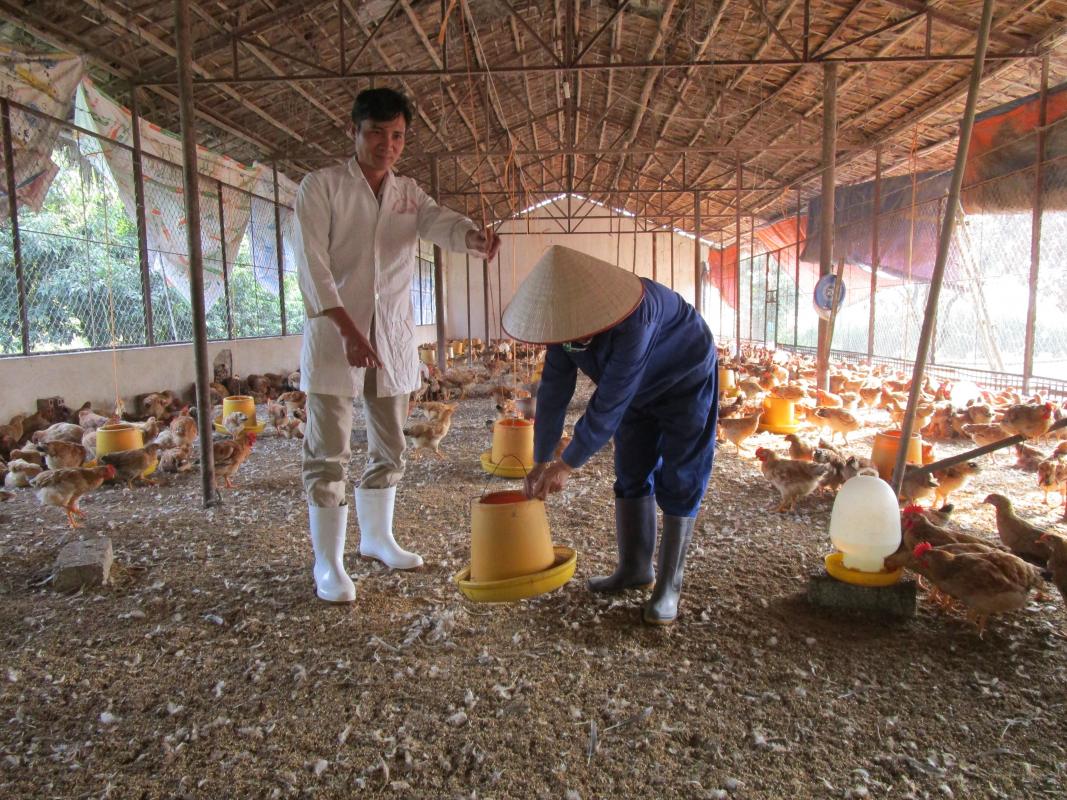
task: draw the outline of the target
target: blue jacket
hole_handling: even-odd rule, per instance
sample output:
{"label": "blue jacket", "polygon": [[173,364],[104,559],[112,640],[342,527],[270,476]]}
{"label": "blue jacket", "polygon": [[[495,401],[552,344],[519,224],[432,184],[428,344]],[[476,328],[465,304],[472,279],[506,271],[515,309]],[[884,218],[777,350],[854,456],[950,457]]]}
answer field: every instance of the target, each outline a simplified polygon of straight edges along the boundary
{"label": "blue jacket", "polygon": [[588,376],[597,386],[580,421],[575,425],[573,439],[562,454],[562,460],[574,469],[582,466],[612,438],[628,408],[653,410],[661,397],[697,391],[716,368],[717,357],[712,333],[693,307],[674,291],[643,277],[644,297],[634,312],[620,323],[594,337],[585,350],[568,352],[562,344],[549,345],[537,398],[534,459],[539,463],[550,461],[563,430],[567,407],[575,389],[578,369]]}

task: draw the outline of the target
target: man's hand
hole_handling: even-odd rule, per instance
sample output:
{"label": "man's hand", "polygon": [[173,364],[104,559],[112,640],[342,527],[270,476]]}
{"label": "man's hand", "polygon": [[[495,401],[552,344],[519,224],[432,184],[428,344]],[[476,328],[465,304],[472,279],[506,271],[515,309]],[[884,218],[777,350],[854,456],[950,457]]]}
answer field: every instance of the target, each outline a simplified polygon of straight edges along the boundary
{"label": "man's hand", "polygon": [[499,249],[500,243],[500,237],[489,227],[479,231],[467,231],[465,242],[467,249],[481,253],[486,260],[492,260],[496,255]]}
{"label": "man's hand", "polygon": [[573,469],[560,459],[547,464],[539,464],[527,475],[524,487],[524,492],[527,498],[545,500],[549,494],[561,491],[565,486]]}
{"label": "man's hand", "polygon": [[359,330],[350,316],[344,308],[338,307],[324,310],[322,314],[333,321],[341,335],[346,359],[350,366],[362,368],[381,368],[382,364],[380,358],[368,340]]}

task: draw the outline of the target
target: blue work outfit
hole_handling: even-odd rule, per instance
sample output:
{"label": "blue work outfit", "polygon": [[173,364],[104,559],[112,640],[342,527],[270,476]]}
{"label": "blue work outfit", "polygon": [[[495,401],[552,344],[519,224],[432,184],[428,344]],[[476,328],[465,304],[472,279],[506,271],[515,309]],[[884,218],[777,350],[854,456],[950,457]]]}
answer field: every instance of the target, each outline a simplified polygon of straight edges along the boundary
{"label": "blue work outfit", "polygon": [[616,498],[638,498],[653,495],[665,515],[695,518],[713,466],[718,403],[717,353],[711,332],[696,310],[674,291],[642,277],[644,296],[635,310],[620,323],[585,342],[549,345],[538,394],[535,433],[535,460],[539,463],[551,461],[553,450],[562,435],[567,407],[574,392],[579,369],[597,385],[561,459],[572,468],[581,467],[614,436],[615,446]]}

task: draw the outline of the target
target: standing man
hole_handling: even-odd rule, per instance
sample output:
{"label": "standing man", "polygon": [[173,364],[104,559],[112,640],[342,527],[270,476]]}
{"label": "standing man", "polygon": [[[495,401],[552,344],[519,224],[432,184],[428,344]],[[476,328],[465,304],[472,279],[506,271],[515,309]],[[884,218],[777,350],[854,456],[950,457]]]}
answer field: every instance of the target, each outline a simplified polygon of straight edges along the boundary
{"label": "standing man", "polygon": [[[526,479],[526,495],[542,499],[562,489],[571,475],[614,437],[615,513],[618,564],[612,575],[591,578],[587,584],[594,593],[655,586],[642,614],[648,624],[669,624],[676,618],[686,553],[713,464],[717,415],[717,354],[711,331],[690,304],[666,287],[574,250],[554,245],[547,251],[518,290],[502,319],[504,329],[517,340],[549,344],[537,398],[535,433],[535,466]],[[551,456],[559,441],[579,369],[597,385],[574,431],[572,440],[556,461]],[[664,513],[657,571],[653,572],[657,503]]]}
{"label": "standing man", "polygon": [[409,393],[418,387],[418,358],[410,295],[419,237],[453,251],[465,251],[491,260],[500,242],[491,230],[480,231],[470,219],[438,205],[412,179],[395,175],[391,170],[403,151],[413,112],[405,95],[385,88],[362,91],[351,109],[356,156],[346,163],[311,173],[304,178],[296,200],[298,277],[306,312],[301,361],[301,389],[308,393],[302,474],[309,505],[310,533],[315,559],[313,573],[318,597],[329,602],[352,602],[356,590],[342,563],[349,510],[345,498],[354,397],[362,392],[367,428],[368,460],[355,494],[361,556],[375,558],[395,570],[421,567],[422,557],[397,545],[392,529],[396,489],[405,469],[403,428]]}

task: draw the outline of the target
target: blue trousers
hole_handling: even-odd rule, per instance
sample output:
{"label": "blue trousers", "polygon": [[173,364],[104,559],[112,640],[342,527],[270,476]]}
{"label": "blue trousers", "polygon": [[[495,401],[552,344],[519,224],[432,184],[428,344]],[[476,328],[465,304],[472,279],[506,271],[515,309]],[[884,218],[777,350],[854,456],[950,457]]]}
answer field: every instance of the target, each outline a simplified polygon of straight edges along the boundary
{"label": "blue trousers", "polygon": [[713,467],[718,404],[717,369],[713,368],[705,382],[688,391],[666,396],[654,405],[627,410],[614,436],[616,481],[613,488],[617,498],[638,498],[654,494],[658,505],[667,516],[696,517]]}

